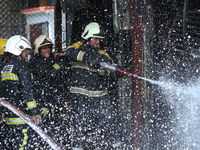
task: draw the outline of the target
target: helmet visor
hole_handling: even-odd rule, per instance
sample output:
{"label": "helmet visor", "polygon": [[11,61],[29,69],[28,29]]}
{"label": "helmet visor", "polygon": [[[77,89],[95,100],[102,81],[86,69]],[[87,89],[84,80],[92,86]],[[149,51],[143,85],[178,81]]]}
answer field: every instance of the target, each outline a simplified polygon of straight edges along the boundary
{"label": "helmet visor", "polygon": [[26,48],[25,50],[28,55],[34,54],[34,53],[32,49]]}

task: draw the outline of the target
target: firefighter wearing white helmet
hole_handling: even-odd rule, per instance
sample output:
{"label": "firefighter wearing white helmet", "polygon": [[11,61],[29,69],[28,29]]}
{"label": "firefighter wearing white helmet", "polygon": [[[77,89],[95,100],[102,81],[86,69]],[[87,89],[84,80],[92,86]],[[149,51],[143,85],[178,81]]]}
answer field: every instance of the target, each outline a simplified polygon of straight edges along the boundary
{"label": "firefighter wearing white helmet", "polygon": [[16,36],[11,36],[13,37],[9,38],[6,44],[5,51],[4,51],[5,53],[8,52],[12,54],[17,56],[21,55],[21,53],[25,50],[31,50],[32,48],[30,43],[25,37],[18,35],[14,35]]}
{"label": "firefighter wearing white helmet", "polygon": [[[24,37],[19,35],[15,35],[8,39],[7,44],[6,42],[5,52],[8,57],[8,59],[2,61],[0,68],[1,72],[0,74],[1,78],[1,86],[0,90],[1,95],[0,96],[5,98],[9,102],[28,115],[36,122],[39,121],[37,115],[39,115],[37,106],[33,94],[33,88],[31,72],[27,63],[24,59],[26,58],[27,54],[26,50],[31,49],[30,42]],[[28,138],[32,138],[29,134],[30,130],[28,125],[18,116],[11,111],[4,107],[0,105],[0,112],[3,112],[5,117],[5,125],[2,132],[5,133],[2,139],[1,149],[30,149],[30,145]]]}
{"label": "firefighter wearing white helmet", "polygon": [[71,64],[71,68],[69,68],[70,75],[69,92],[69,96],[68,96],[72,106],[70,116],[71,121],[73,130],[72,136],[73,143],[71,140],[72,146],[71,144],[72,149],[83,149],[87,146],[87,149],[102,149],[103,146],[105,150],[106,149],[119,149],[121,145],[121,136],[120,132],[119,123],[115,120],[120,120],[116,114],[111,114],[114,112],[114,108],[110,100],[107,88],[107,83],[106,76],[109,71],[104,69],[100,68],[100,62],[106,62],[115,65],[109,54],[99,48],[100,39],[104,38],[103,30],[97,22],[90,22],[85,28],[81,36],[84,39],[77,42],[70,46],[65,50],[65,54],[69,59]]}

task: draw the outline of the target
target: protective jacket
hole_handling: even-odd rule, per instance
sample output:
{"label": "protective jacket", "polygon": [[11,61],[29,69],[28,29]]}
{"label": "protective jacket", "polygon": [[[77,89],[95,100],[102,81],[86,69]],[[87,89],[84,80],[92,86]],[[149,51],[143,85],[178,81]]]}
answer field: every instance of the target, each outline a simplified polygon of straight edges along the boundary
{"label": "protective jacket", "polygon": [[[18,57],[12,57],[8,60],[5,60],[5,61],[1,63],[1,68],[0,66],[1,72],[1,88],[2,94],[1,92],[1,97],[3,97],[9,102],[15,106],[26,114],[32,116],[38,115],[39,114],[35,99],[34,98],[33,93],[32,76],[28,64],[23,60]],[[12,124],[10,125],[21,124],[26,124],[25,122],[11,111],[6,108],[2,106],[1,105],[1,110],[0,112],[6,112],[5,114],[6,124]]]}
{"label": "protective jacket", "polygon": [[105,75],[110,73],[100,69],[99,62],[108,62],[112,64],[114,64],[114,63],[110,56],[104,51],[94,47],[90,45],[86,45],[81,42],[76,42],[78,43],[75,43],[66,50],[66,54],[69,58],[71,62],[71,67],[70,71],[72,75],[70,79],[71,79],[70,84],[70,93],[78,93],[91,97],[100,97],[104,95],[108,94],[107,89],[107,85]]}
{"label": "protective jacket", "polygon": [[[33,74],[34,88],[37,96],[39,100],[39,106],[45,108],[52,108],[56,107],[57,103],[58,103],[55,99],[55,98],[57,91],[57,83],[59,79],[59,74],[64,68],[64,62],[58,61],[51,55],[50,58],[46,58],[41,56],[42,55],[36,55],[31,59],[30,64],[31,71]],[[51,110],[47,110],[46,111],[50,111]],[[44,108],[43,111],[45,111],[45,110]]]}

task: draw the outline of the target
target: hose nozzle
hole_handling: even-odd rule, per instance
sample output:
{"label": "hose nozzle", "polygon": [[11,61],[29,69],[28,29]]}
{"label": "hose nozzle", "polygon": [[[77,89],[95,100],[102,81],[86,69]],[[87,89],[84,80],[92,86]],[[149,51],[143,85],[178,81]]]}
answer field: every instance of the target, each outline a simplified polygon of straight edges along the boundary
{"label": "hose nozzle", "polygon": [[116,71],[116,69],[117,71],[116,66],[114,66],[105,62],[100,62],[100,66],[105,69],[107,69],[112,71]]}

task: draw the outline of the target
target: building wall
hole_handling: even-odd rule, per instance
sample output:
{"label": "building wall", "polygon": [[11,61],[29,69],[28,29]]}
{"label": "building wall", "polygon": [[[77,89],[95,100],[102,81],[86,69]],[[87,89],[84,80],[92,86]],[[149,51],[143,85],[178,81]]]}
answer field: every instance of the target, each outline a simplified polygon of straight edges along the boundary
{"label": "building wall", "polygon": [[31,35],[30,34],[30,27],[28,26],[35,24],[43,23],[48,22],[49,38],[52,39],[52,40],[54,44],[54,39],[53,41],[54,37],[54,10],[52,9],[48,10],[41,11],[35,12],[33,12],[29,14],[27,14],[27,20],[28,30],[29,28],[28,33],[28,37],[29,39]]}
{"label": "building wall", "polygon": [[9,0],[0,0],[0,34],[0,38],[8,38],[14,35],[19,34],[25,36],[26,36],[25,32],[26,28],[26,19],[25,15],[21,15],[20,12],[20,10],[24,8],[24,3],[23,1]]}

